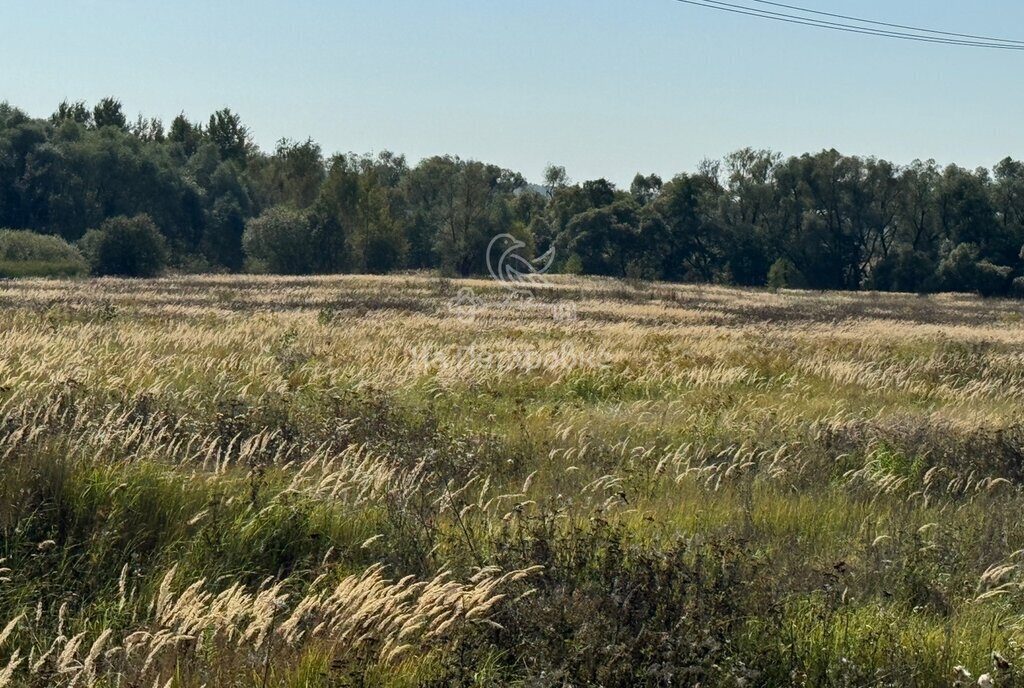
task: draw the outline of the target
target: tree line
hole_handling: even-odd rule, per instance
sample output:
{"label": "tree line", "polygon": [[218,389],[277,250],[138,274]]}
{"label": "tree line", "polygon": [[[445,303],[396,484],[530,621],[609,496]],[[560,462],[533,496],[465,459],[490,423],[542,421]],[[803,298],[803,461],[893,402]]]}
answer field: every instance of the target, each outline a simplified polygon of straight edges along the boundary
{"label": "tree line", "polygon": [[180,114],[167,127],[158,119],[128,118],[120,101],[108,97],[90,108],[83,102],[62,102],[48,119],[33,118],[11,104],[0,104],[0,226],[16,230],[0,236],[0,267],[16,263],[44,266],[56,254],[67,272],[67,246],[54,250],[54,237],[77,251],[86,269],[96,274],[150,275],[167,268],[183,271],[257,271],[290,274],[432,270],[459,277],[485,273],[486,245],[495,234],[511,233],[537,255],[553,248],[560,272],[635,278],[761,286],[852,290],[971,291],[989,295],[1024,294],[1024,163],[1007,158],[988,170],[917,161],[903,167],[881,159],[842,155],[834,150],[789,157],[767,150],[744,149],[667,180],[639,173],[627,190],[602,179],[571,183],[563,167],[549,166],[542,184],[529,184],[521,174],[493,164],[439,155],[413,165],[396,153],[326,155],[314,141],[281,140],[272,152],[259,151],[239,115],[226,108],[197,123]]}

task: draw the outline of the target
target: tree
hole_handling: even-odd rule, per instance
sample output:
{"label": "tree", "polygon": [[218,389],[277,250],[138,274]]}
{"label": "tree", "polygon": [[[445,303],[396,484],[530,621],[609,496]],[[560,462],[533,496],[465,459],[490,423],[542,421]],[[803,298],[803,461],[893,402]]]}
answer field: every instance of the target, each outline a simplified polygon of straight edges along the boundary
{"label": "tree", "polygon": [[565,167],[550,164],[545,167],[543,175],[544,182],[548,190],[549,196],[553,196],[555,191],[568,185],[569,179]]}
{"label": "tree", "polygon": [[254,204],[247,177],[235,162],[226,161],[218,164],[205,185],[205,198],[209,204],[204,213],[204,229],[201,242],[202,253],[214,264],[226,267],[231,270],[242,269],[244,258],[242,239],[246,222],[254,213]]}
{"label": "tree", "polygon": [[249,129],[242,124],[240,117],[228,108],[224,108],[211,115],[206,131],[206,136],[212,141],[219,151],[222,159],[227,160],[234,160],[244,164],[252,149],[251,135]]}
{"label": "tree", "polygon": [[768,273],[767,280],[767,286],[771,289],[794,288],[804,288],[806,285],[806,280],[802,273],[792,261],[783,257],[775,261],[772,265]]}
{"label": "tree", "polygon": [[1024,162],[1014,160],[1010,158],[1006,158],[994,167],[994,181],[992,190],[993,204],[996,211],[996,216],[1005,245],[1003,249],[1005,258],[1012,259],[1013,249],[1024,243]]}
{"label": "tree", "polygon": [[622,201],[615,204],[592,209],[576,216],[570,221],[565,234],[570,238],[565,248],[568,255],[578,257],[584,273],[589,274],[623,277],[627,275],[627,267],[632,265],[634,270],[643,270],[645,266],[639,261],[638,236],[639,219],[637,206],[631,201]]}
{"label": "tree", "polygon": [[274,246],[275,255],[297,254],[297,261],[278,261],[285,270],[317,272],[386,272],[408,268],[433,269],[460,276],[486,273],[486,250],[492,237],[509,233],[525,244],[524,257],[554,249],[557,267],[578,272],[756,286],[766,284],[773,264],[792,265],[808,288],[926,291],[953,289],[1003,295],[1024,275],[1024,163],[1005,157],[990,171],[916,161],[903,168],[881,159],[846,156],[833,149],[787,158],[768,150],[743,149],[665,182],[657,176],[637,174],[627,191],[602,178],[571,184],[563,166],[548,165],[541,185],[528,185],[521,175],[495,165],[451,156],[429,157],[411,169],[400,155],[336,155],[327,160],[314,140],[281,140],[271,154],[259,151],[238,115],[225,107],[200,125],[179,114],[166,130],[160,120],[141,116],[127,123],[120,101],[107,97],[90,109],[80,101],[64,100],[47,119],[36,119],[6,103],[0,103],[0,226],[18,227],[74,241],[111,218],[147,215],[165,239],[169,265],[241,270],[246,261],[272,271],[276,259],[261,261],[256,241],[247,256],[244,230],[261,211],[287,205],[305,220],[292,222],[301,247]]}
{"label": "tree", "polygon": [[122,130],[127,130],[127,120],[120,101],[112,97],[108,97],[101,100],[94,108],[92,118],[94,124],[97,129],[101,129],[107,127],[112,127]]}
{"label": "tree", "polygon": [[204,136],[201,125],[192,124],[182,112],[172,122],[166,139],[179,147],[184,157],[188,158],[195,154],[203,140]]}
{"label": "tree", "polygon": [[509,230],[512,216],[510,205],[512,196],[526,185],[522,176],[497,166],[476,161],[464,161],[456,157],[445,156],[426,159],[409,172],[403,186],[411,224],[419,236],[430,242],[435,262],[445,271],[462,276],[485,272],[487,247],[492,236]]}
{"label": "tree", "polygon": [[317,199],[326,174],[321,147],[310,139],[300,143],[282,139],[278,144],[274,155],[267,159],[260,172],[265,189],[263,193],[273,204],[288,204],[299,209],[309,208]]}
{"label": "tree", "polygon": [[664,186],[655,204],[655,208],[663,219],[667,230],[667,237],[661,249],[664,277],[669,280],[690,279],[701,281],[712,281],[724,266],[723,255],[724,232],[718,213],[723,190],[715,177],[702,174],[696,175],[683,174],[676,177]]}
{"label": "tree", "polygon": [[970,244],[974,246],[982,259],[1003,260],[1007,258],[1007,252],[1016,253],[1016,247],[999,229],[989,190],[990,180],[987,170],[980,170],[973,172],[951,164],[944,170],[938,189],[938,201],[939,216],[944,236],[955,245]]}
{"label": "tree", "polygon": [[854,222],[856,189],[863,172],[863,162],[856,158],[848,158],[833,149],[818,154],[801,156],[795,164],[804,197],[804,211],[799,219],[799,238],[792,253],[796,263],[801,269],[810,287],[830,289],[858,289],[862,278],[859,242]]}
{"label": "tree", "polygon": [[903,186],[899,170],[889,162],[872,159],[861,162],[857,178],[851,184],[850,200],[851,232],[853,238],[852,259],[853,280],[859,287],[876,263],[888,256],[896,243],[898,234],[898,222]]}
{"label": "tree", "polygon": [[149,216],[142,214],[132,217],[120,216],[108,219],[97,229],[89,230],[78,243],[89,264],[94,275],[110,275],[130,277],[151,277],[157,275],[165,268],[168,256],[166,242]]}
{"label": "tree", "polygon": [[635,176],[631,184],[630,193],[633,198],[638,204],[642,206],[647,204],[655,199],[663,187],[663,181],[658,175],[652,174],[645,176],[638,173]]}
{"label": "tree", "polygon": [[979,259],[980,252],[977,245],[969,243],[961,243],[951,248],[938,267],[938,275],[942,288],[952,291],[977,292],[984,296],[994,296],[1006,293],[1011,286],[1012,267],[997,265],[987,260]]}
{"label": "tree", "polygon": [[202,248],[202,253],[215,265],[223,266],[233,271],[243,268],[244,258],[242,240],[246,225],[246,215],[238,201],[232,195],[224,195],[217,198],[207,217]]}
{"label": "tree", "polygon": [[410,247],[406,229],[410,221],[405,210],[406,200],[400,188],[403,179],[408,171],[404,157],[383,152],[377,156],[336,155],[331,159],[326,177],[315,205],[316,237],[321,255],[331,258],[325,269],[335,271],[348,268],[363,272],[388,272],[405,266]]}
{"label": "tree", "polygon": [[913,292],[922,293],[934,290],[936,281],[936,266],[927,253],[915,249],[910,245],[904,244],[892,251],[873,266],[868,282],[871,288],[884,291]]}
{"label": "tree", "polygon": [[135,122],[129,128],[130,133],[136,138],[147,143],[162,143],[166,137],[163,121],[158,118],[145,118],[140,113]]}
{"label": "tree", "polygon": [[65,100],[59,104],[57,110],[50,116],[50,122],[54,124],[60,124],[69,121],[82,125],[87,126],[92,123],[92,114],[83,101],[72,102]]}
{"label": "tree", "polygon": [[243,237],[244,250],[253,270],[284,274],[309,274],[313,272],[316,262],[311,220],[308,213],[284,206],[275,206],[248,222]]}

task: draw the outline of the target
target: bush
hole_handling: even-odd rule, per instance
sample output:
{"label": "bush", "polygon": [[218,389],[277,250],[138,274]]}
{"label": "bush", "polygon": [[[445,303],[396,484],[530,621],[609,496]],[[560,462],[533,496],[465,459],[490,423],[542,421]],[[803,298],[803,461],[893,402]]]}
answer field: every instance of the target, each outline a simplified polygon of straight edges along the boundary
{"label": "bush", "polygon": [[361,251],[364,269],[371,274],[385,274],[398,269],[405,263],[408,252],[408,244],[401,232],[396,230],[394,225],[381,228],[365,238]]}
{"label": "bush", "polygon": [[968,292],[975,290],[976,276],[976,269],[979,251],[976,245],[969,243],[961,243],[949,250],[939,265],[938,272],[939,278],[943,288],[950,291]]}
{"label": "bush", "polygon": [[939,266],[938,274],[943,287],[949,291],[968,292],[976,292],[986,297],[1005,294],[1010,286],[1012,268],[994,264],[986,260],[979,260],[979,250],[976,245],[969,243],[961,243],[950,250]]}
{"label": "bush", "polygon": [[926,254],[905,245],[890,253],[875,265],[868,281],[870,288],[882,291],[909,292],[923,293],[933,290],[935,279],[935,265]]}
{"label": "bush", "polygon": [[662,278],[661,271],[655,258],[650,256],[645,256],[642,258],[632,260],[627,263],[624,270],[626,279],[637,280],[655,281]]}
{"label": "bush", "polygon": [[277,206],[266,211],[258,217],[249,221],[243,236],[243,248],[249,263],[250,269],[280,274],[308,274],[314,271],[316,259],[312,224],[308,214],[283,206]]}
{"label": "bush", "polygon": [[78,250],[58,237],[40,234],[30,231],[0,230],[0,277],[33,277],[42,276],[67,277],[85,274],[89,270],[86,261]]}
{"label": "bush", "polygon": [[88,268],[83,263],[52,261],[0,261],[0,278],[15,278],[48,277],[63,278],[81,276],[88,273]]}
{"label": "bush", "polygon": [[132,277],[151,277],[159,274],[166,266],[168,255],[166,241],[148,215],[142,214],[133,217],[118,216],[107,220],[98,228],[88,231],[78,243],[88,260],[93,274]]}
{"label": "bush", "polygon": [[562,273],[566,274],[577,275],[583,274],[583,266],[581,257],[577,253],[572,253],[565,262],[562,269]]}
{"label": "bush", "polygon": [[997,265],[987,261],[982,261],[977,264],[976,289],[984,297],[1005,295],[1010,287],[1013,269],[1008,266]]}
{"label": "bush", "polygon": [[806,287],[806,280],[803,274],[791,260],[783,257],[778,259],[774,262],[769,270],[767,280],[767,286],[772,289],[793,288],[802,288]]}

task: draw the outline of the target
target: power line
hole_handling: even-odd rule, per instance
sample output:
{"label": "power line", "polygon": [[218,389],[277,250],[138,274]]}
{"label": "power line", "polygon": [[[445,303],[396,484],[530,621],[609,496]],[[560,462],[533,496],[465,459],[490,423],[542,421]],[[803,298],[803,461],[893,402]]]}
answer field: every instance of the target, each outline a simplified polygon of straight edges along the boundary
{"label": "power line", "polygon": [[990,42],[1024,45],[1024,40],[1005,39],[962,33],[937,30],[879,21],[859,18],[846,15],[827,12],[805,8],[767,0],[749,0],[760,4],[769,5],[797,11],[803,13],[842,19],[860,23],[903,29],[925,33],[971,39]]}
{"label": "power line", "polygon": [[752,8],[720,0],[700,0],[706,5],[716,5],[715,9],[727,9],[731,11],[742,10],[751,15],[780,21],[797,22],[822,28],[863,33],[885,37],[949,45],[1010,49],[1024,49],[1024,46],[998,44],[983,42],[925,36],[901,32],[853,26],[849,24],[816,19],[771,11]]}
{"label": "power line", "polygon": [[853,33],[944,45],[1011,50],[1024,50],[1024,45],[1015,45],[924,36],[902,32],[890,31],[816,19],[748,7],[718,0],[677,0],[683,3],[739,14],[788,23]]}
{"label": "power line", "polygon": [[849,24],[827,21],[764,10],[712,0],[676,0],[678,2],[695,6],[786,23],[815,27],[850,33],[868,35],[934,44],[1019,51],[1024,50],[1024,45],[950,39],[855,26]]}

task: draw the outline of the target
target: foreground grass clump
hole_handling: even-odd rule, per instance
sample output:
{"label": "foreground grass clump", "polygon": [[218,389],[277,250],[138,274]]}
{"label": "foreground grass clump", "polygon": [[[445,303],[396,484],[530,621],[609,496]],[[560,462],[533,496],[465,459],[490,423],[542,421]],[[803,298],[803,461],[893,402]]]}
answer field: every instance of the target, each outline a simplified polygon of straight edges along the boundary
{"label": "foreground grass clump", "polygon": [[[0,686],[762,686],[969,685],[1017,686],[1024,657],[1023,491],[1024,320],[1016,303],[969,298],[751,292],[568,279],[511,303],[497,284],[419,278],[215,278],[144,281],[16,281],[0,286],[0,648]],[[467,312],[456,299],[465,285],[479,298]]]}

